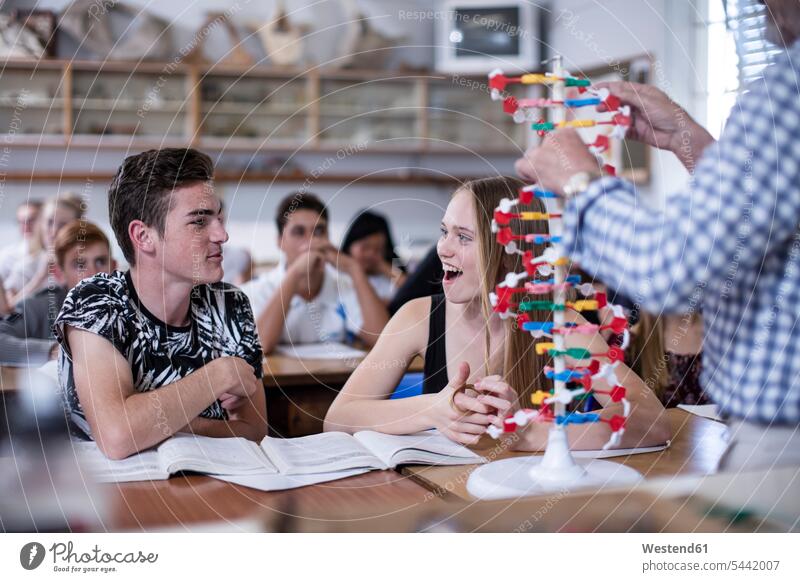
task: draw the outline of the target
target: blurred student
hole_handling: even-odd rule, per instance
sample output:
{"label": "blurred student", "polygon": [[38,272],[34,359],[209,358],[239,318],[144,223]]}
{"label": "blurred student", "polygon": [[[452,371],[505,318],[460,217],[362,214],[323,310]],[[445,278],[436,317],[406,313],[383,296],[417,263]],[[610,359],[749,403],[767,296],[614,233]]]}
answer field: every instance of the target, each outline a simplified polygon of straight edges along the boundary
{"label": "blurred student", "polygon": [[4,285],[1,277],[0,280],[0,316],[9,314],[12,310],[7,298]]}
{"label": "blurred student", "polygon": [[367,275],[371,284],[382,301],[388,305],[397,290],[402,286],[406,279],[406,270],[400,263],[391,234],[387,220],[381,215],[368,211],[362,211],[350,225],[341,245],[341,252],[348,254],[356,260]]}
{"label": "blurred student", "polygon": [[0,313],[6,312],[10,305],[4,305],[6,299],[5,292],[6,282],[18,266],[28,260],[30,255],[35,255],[40,249],[39,240],[38,221],[43,203],[39,200],[31,199],[20,204],[16,211],[16,219],[19,229],[20,240],[0,250],[0,294],[4,295],[0,299]]}
{"label": "blurred student", "polygon": [[35,293],[48,285],[52,278],[55,267],[55,262],[53,254],[53,246],[57,232],[68,223],[82,218],[83,213],[79,199],[69,195],[60,195],[46,201],[43,206],[37,226],[36,245],[36,251],[28,255],[26,259],[21,262],[17,262],[4,280],[6,291],[9,296],[9,302],[12,306]]}
{"label": "blurred student", "polygon": [[13,314],[0,319],[0,365],[17,366],[38,366],[57,356],[59,344],[51,330],[69,289],[75,287],[81,280],[99,273],[109,273],[113,266],[109,241],[103,232],[94,224],[82,221],[73,221],[58,231],[53,245],[56,262],[54,282],[18,304]]}
{"label": "blurred student", "polygon": [[20,240],[0,250],[0,277],[7,278],[9,271],[13,264],[24,258],[31,252],[37,250],[36,245],[38,235],[37,226],[43,203],[36,199],[30,199],[18,205],[16,212],[16,219],[19,230]]}
{"label": "blurred student", "polygon": [[255,314],[260,340],[265,353],[271,352],[278,343],[295,344],[325,342],[350,342],[356,338],[368,346],[373,346],[388,320],[386,308],[376,293],[359,263],[347,254],[339,253],[328,238],[329,211],[317,196],[309,193],[297,192],[288,196],[279,204],[276,215],[278,245],[283,255],[279,266],[246,284],[242,288],[249,297]]}
{"label": "blurred student", "polygon": [[69,292],[55,323],[55,333],[60,343],[59,378],[74,435],[95,440],[106,456],[117,460],[149,448],[180,431],[215,437],[243,437],[260,442],[267,432],[265,396],[262,381],[262,355],[247,297],[237,289],[222,282],[222,246],[228,238],[213,182],[213,163],[208,156],[193,149],[166,149],[148,151],[126,158],[110,185],[108,196],[109,219],[130,270],[97,275],[84,280]]}

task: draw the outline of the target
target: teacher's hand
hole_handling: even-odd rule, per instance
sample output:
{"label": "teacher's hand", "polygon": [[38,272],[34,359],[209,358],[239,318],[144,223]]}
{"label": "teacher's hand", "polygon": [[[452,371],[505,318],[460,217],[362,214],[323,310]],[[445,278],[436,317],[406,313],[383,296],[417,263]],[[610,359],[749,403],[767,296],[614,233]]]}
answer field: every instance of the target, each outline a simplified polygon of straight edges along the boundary
{"label": "teacher's hand", "polygon": [[[700,125],[679,105],[663,92],[654,86],[643,84],[619,81],[598,83],[597,89],[607,88],[611,94],[617,96],[624,105],[630,106],[632,121],[626,137],[657,148],[673,152],[690,172],[705,148],[714,141],[713,137]],[[602,105],[597,109],[603,111]]]}
{"label": "teacher's hand", "polygon": [[600,171],[597,159],[591,154],[576,130],[571,128],[563,128],[555,131],[547,135],[541,145],[529,148],[523,157],[516,161],[515,168],[520,177],[525,181],[538,184],[541,188],[563,195],[563,187],[572,176],[580,172],[587,172],[600,176]]}

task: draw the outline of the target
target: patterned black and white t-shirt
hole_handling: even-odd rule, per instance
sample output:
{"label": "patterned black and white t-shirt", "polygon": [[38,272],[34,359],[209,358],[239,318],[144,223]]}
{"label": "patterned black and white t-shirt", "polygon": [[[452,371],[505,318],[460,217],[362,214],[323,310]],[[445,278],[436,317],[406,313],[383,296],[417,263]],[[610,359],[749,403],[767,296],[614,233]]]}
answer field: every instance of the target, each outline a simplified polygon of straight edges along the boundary
{"label": "patterned black and white t-shirt", "polygon": [[[55,322],[54,332],[62,347],[59,363],[59,379],[66,407],[77,436],[91,437],[91,432],[75,388],[71,354],[65,340],[65,327],[69,326],[95,333],[108,340],[126,359],[131,367],[134,389],[138,392],[150,391],[177,381],[219,357],[238,356],[251,364],[257,377],[262,378],[262,353],[249,300],[238,288],[225,283],[199,285],[192,289],[189,326],[181,327],[167,325],[150,313],[140,302],[128,272],[116,271],[110,275],[101,273],[83,281],[70,291]],[[218,400],[199,415],[209,419],[227,419],[227,414]]]}

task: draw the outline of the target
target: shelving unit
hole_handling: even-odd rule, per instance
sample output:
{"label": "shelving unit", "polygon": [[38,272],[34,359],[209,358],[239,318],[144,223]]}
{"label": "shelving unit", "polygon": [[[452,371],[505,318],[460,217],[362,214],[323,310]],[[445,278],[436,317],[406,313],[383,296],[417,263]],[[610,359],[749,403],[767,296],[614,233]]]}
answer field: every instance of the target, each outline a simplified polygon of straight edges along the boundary
{"label": "shelving unit", "polygon": [[29,147],[112,148],[133,149],[189,144],[202,149],[253,152],[329,152],[348,145],[362,144],[366,153],[514,155],[524,147],[524,131],[478,93],[487,89],[484,77],[453,77],[428,73],[392,73],[384,71],[327,71],[291,69],[243,68],[217,65],[201,66],[177,63],[153,63],[7,60],[0,63],[3,86],[0,93],[0,136],[7,144]]}

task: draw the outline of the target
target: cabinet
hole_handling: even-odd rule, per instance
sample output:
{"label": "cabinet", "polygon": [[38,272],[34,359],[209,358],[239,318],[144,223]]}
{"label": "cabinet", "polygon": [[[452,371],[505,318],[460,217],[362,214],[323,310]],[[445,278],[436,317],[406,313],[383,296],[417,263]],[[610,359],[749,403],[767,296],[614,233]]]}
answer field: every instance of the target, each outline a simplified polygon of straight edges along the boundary
{"label": "cabinet", "polygon": [[208,150],[281,151],[333,151],[344,146],[359,144],[367,151],[384,152],[487,154],[517,153],[524,144],[524,127],[515,125],[487,95],[485,77],[450,77],[427,73],[391,73],[384,71],[341,71],[331,72],[215,66],[202,67],[177,63],[151,63],[8,60],[2,64],[0,98],[0,130],[7,143],[47,146],[140,148],[190,144]]}

